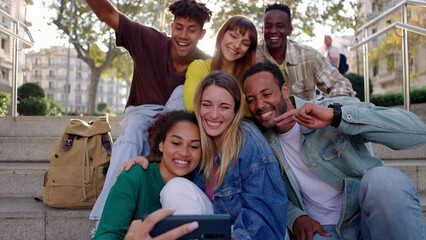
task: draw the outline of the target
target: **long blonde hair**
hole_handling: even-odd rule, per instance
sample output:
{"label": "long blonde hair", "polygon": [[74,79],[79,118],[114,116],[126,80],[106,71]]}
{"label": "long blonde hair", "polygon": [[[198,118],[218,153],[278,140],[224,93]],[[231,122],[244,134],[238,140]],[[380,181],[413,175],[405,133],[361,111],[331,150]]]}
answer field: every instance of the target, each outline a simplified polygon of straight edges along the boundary
{"label": "long blonde hair", "polygon": [[[234,77],[228,73],[223,71],[211,71],[199,84],[196,91],[194,99],[194,111],[200,127],[201,145],[203,150],[202,153],[202,160],[199,168],[204,171],[205,178],[209,181],[213,178],[214,170],[214,159],[218,152],[221,159],[221,162],[218,173],[219,174],[216,188],[222,184],[226,175],[228,167],[233,161],[237,161],[243,142],[243,133],[240,124],[244,115],[244,103],[242,98],[243,94],[240,83]],[[216,146],[212,138],[208,136],[203,127],[200,112],[202,96],[205,89],[210,85],[214,85],[222,88],[228,91],[234,99],[235,105],[234,111],[235,115],[229,126],[225,129],[220,138],[221,146]]]}

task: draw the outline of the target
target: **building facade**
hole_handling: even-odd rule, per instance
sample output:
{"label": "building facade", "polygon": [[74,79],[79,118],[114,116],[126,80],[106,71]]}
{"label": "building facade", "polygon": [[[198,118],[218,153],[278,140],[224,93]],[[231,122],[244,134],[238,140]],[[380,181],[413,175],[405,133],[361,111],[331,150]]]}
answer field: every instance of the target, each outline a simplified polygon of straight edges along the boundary
{"label": "building facade", "polygon": [[[391,30],[370,42],[368,47],[369,49],[369,75],[373,85],[373,94],[381,94],[393,92],[401,92],[403,84],[402,53],[401,30]],[[418,88],[426,86],[426,37],[415,33],[408,33],[409,42],[408,46],[409,54],[409,63],[410,83],[411,89]],[[360,6],[359,16],[364,24],[371,21],[401,2],[401,0],[359,0]],[[426,8],[409,5],[407,14],[408,18],[408,24],[424,28],[426,27]],[[394,13],[389,15],[375,24],[368,28],[368,37],[384,28],[395,22],[401,21],[401,10],[399,9]],[[362,47],[351,51],[350,68],[361,70],[357,73],[363,74],[362,51]],[[356,36],[357,38],[362,39],[362,36]]]}
{"label": "building facade", "polygon": [[[0,0],[0,10],[6,14],[0,14],[0,24],[3,31],[0,31],[0,90],[11,93],[14,64],[13,66],[14,45],[14,41],[12,37],[5,32],[15,33],[14,24],[9,17],[9,16],[15,20],[28,26],[30,23],[26,21],[26,6],[32,2],[28,0]],[[25,55],[23,49],[18,52],[18,67],[17,65],[18,72],[16,78],[18,86],[22,84],[25,62]],[[18,31],[20,36],[24,37],[24,29],[19,27]],[[21,48],[22,44],[17,45]]]}
{"label": "building facade", "polygon": [[[26,53],[26,68],[28,71],[24,82],[31,82],[36,83],[42,87],[45,91],[46,97],[59,103],[65,107],[66,111],[71,112],[78,110],[81,112],[87,111],[87,105],[91,75],[91,71],[87,64],[77,57],[77,53],[73,48],[61,47],[56,46],[46,49],[42,49],[36,52],[34,51]],[[96,104],[101,103],[106,103],[109,109],[118,113],[123,112],[128,94],[128,84],[123,81],[118,81],[111,76],[110,79],[100,79],[96,100]]]}

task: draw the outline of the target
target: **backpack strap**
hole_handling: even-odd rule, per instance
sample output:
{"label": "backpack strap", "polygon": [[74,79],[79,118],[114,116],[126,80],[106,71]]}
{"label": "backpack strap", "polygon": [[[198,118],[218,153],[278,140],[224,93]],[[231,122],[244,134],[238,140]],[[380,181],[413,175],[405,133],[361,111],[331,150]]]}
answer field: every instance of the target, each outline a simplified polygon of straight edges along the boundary
{"label": "backpack strap", "polygon": [[67,139],[66,139],[62,148],[64,151],[68,151],[72,146],[74,141],[75,135],[71,134],[68,134],[67,137]]}
{"label": "backpack strap", "polygon": [[109,157],[111,155],[112,147],[111,148],[111,143],[108,133],[104,133],[103,135],[102,133],[102,144],[106,150],[106,151]]}

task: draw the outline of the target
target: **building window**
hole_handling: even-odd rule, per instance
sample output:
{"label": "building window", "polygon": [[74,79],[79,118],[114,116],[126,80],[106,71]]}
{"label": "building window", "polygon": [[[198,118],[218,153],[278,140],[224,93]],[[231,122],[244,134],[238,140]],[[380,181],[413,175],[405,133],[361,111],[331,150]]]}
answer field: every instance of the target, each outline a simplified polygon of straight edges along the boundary
{"label": "building window", "polygon": [[77,104],[81,104],[82,102],[82,96],[78,94],[77,94],[75,98],[76,105]]}
{"label": "building window", "polygon": [[49,58],[48,61],[48,65],[54,65],[54,59],[53,58]]}
{"label": "building window", "polygon": [[49,70],[49,77],[55,77],[55,71],[53,70]]}
{"label": "building window", "polygon": [[4,50],[5,48],[6,43],[6,39],[5,38],[1,38],[0,47],[0,48]]}
{"label": "building window", "polygon": [[81,72],[77,72],[76,75],[76,79],[81,80],[82,79],[82,75]]}
{"label": "building window", "polygon": [[41,59],[40,58],[36,58],[35,61],[35,65],[41,65]]}
{"label": "building window", "polygon": [[387,72],[392,72],[394,69],[394,56],[393,54],[389,54],[388,56],[387,54],[386,61]]}
{"label": "building window", "polygon": [[54,89],[54,82],[49,82],[49,89]]}
{"label": "building window", "polygon": [[0,79],[2,79],[7,80],[8,78],[8,70],[3,68],[2,67],[0,74]]}
{"label": "building window", "polygon": [[41,71],[39,70],[35,70],[35,77],[41,77]]}
{"label": "building window", "polygon": [[373,66],[373,76],[377,76],[379,73],[378,62],[376,62]]}

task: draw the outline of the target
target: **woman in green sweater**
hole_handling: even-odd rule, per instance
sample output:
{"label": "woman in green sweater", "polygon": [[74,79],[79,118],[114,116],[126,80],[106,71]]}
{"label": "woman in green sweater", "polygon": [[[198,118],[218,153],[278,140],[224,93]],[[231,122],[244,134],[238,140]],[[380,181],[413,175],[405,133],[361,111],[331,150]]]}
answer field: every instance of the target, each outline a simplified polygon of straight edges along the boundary
{"label": "woman in green sweater", "polygon": [[[199,130],[196,118],[193,114],[182,111],[172,111],[159,116],[148,130],[151,149],[151,155],[161,156],[161,161],[157,163],[150,163],[147,169],[143,170],[141,166],[136,166],[127,171],[121,173],[108,196],[104,210],[98,227],[94,239],[123,239],[133,219],[141,219],[144,215],[149,214],[162,207],[160,200],[160,193],[165,184],[175,177],[179,177],[186,176],[198,167],[201,157],[201,147]],[[200,189],[194,188],[194,194],[198,197],[206,197]]]}

